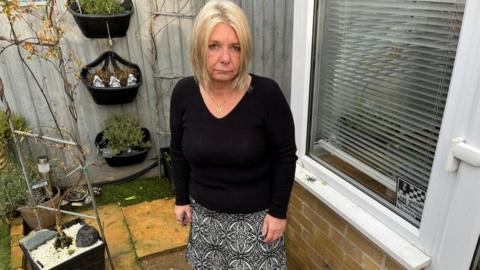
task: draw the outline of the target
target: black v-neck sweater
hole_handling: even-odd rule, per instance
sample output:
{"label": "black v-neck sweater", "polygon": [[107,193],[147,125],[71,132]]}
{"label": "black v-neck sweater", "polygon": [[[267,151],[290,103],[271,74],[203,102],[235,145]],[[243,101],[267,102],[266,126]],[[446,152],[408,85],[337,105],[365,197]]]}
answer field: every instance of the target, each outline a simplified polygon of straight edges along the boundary
{"label": "black v-neck sweater", "polygon": [[176,85],[172,93],[170,109],[171,146],[177,205],[185,205],[190,203],[190,196],[203,206],[214,211],[230,213],[250,213],[266,209],[270,215],[279,218],[285,218],[290,194],[294,178],[296,155],[293,118],[288,104],[279,87],[273,80],[251,74],[252,79],[250,87],[233,110],[223,118],[215,118],[208,109],[202,98],[198,84],[193,77],[182,79]]}

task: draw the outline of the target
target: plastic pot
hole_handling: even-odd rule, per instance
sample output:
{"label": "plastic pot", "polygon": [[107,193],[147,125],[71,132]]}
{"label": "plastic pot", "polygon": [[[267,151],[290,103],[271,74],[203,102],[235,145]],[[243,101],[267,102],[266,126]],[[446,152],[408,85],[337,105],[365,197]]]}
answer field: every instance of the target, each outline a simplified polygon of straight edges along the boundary
{"label": "plastic pot", "polygon": [[[124,153],[117,155],[111,155],[105,154],[104,150],[108,142],[103,136],[103,131],[98,133],[95,139],[95,144],[101,153],[108,165],[112,167],[126,166],[135,164],[140,163],[144,161],[151,147],[142,149],[137,149],[129,153]],[[151,137],[150,133],[147,128],[142,128],[143,136],[143,142],[151,141]]]}
{"label": "plastic pot", "polygon": [[[34,230],[38,229],[37,215],[36,215],[33,207],[25,206],[26,207],[21,207],[17,209],[20,213],[23,219],[30,229]],[[44,209],[37,208],[38,216],[40,224],[42,228],[49,228],[54,226],[56,219],[55,212]],[[60,189],[55,186],[56,192],[55,196],[51,199],[39,204],[39,205],[47,207],[54,208],[58,207],[60,200]]]}

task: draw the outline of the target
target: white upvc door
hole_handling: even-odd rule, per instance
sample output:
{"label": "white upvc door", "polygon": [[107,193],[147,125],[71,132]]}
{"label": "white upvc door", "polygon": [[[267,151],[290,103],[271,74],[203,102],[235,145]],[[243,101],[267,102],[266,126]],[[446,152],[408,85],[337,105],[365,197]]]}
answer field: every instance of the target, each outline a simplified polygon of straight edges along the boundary
{"label": "white upvc door", "polygon": [[429,269],[440,270],[456,270],[469,269],[475,252],[480,232],[480,167],[476,167],[462,160],[456,172],[447,172],[446,167],[449,152],[452,147],[452,138],[462,137],[468,145],[480,149],[480,22],[478,15],[480,11],[480,0],[467,0],[453,73],[443,121],[427,195],[427,199],[420,228],[420,236],[424,242],[427,251],[432,257],[432,264]]}

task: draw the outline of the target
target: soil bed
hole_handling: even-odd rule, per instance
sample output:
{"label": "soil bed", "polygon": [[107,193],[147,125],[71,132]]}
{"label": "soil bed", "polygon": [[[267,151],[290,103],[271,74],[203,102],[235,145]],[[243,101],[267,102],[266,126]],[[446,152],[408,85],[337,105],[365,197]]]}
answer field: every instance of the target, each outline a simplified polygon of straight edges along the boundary
{"label": "soil bed", "polygon": [[192,270],[192,268],[187,262],[185,256],[185,250],[181,250],[157,255],[150,256],[145,259],[141,260],[141,263],[143,270]]}

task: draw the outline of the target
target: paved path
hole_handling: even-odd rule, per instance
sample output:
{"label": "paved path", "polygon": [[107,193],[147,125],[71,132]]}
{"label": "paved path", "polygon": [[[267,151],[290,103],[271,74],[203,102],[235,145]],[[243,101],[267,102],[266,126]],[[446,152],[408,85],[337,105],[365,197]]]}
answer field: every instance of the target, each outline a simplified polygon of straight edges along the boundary
{"label": "paved path", "polygon": [[185,247],[188,240],[189,228],[181,226],[175,219],[173,212],[174,204],[174,199],[169,200],[158,200],[151,202],[147,202],[123,208],[123,213],[129,227],[131,237],[135,246],[137,256],[141,259],[150,255],[159,254]]}

